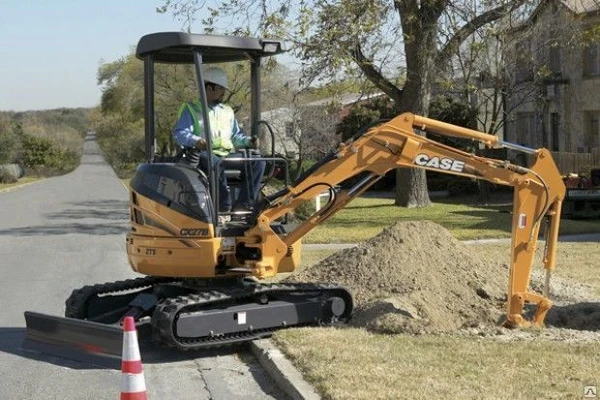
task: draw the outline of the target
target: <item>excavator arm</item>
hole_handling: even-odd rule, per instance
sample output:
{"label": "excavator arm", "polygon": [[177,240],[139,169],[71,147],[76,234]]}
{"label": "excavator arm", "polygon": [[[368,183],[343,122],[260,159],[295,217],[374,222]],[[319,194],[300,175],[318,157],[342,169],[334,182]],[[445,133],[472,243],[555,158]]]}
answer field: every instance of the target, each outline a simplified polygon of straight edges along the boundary
{"label": "excavator arm", "polygon": [[[542,325],[546,314],[551,306],[547,292],[550,272],[554,269],[562,200],[565,195],[565,188],[558,170],[549,151],[545,149],[532,149],[500,140],[495,136],[449,124],[409,113],[405,113],[380,126],[371,129],[361,136],[344,143],[332,154],[312,169],[294,184],[267,198],[268,204],[258,216],[256,225],[244,233],[244,246],[260,248],[262,259],[245,261],[259,278],[276,275],[280,262],[294,251],[294,245],[311,230],[325,221],[366,190],[389,171],[401,167],[412,167],[485,180],[499,185],[514,186],[514,193],[510,269],[506,326],[515,327]],[[506,161],[478,156],[440,143],[415,133],[415,129],[453,137],[471,139],[492,147],[503,147],[532,155],[533,163],[527,168]],[[328,204],[284,236],[272,230],[272,222],[329,189],[332,195]],[[545,240],[544,265],[547,272],[546,288],[543,295],[528,290],[532,265],[542,222],[548,223]],[[525,302],[537,305],[534,316],[528,322],[522,315]],[[357,181],[349,189],[333,190],[337,185],[355,176]]]}

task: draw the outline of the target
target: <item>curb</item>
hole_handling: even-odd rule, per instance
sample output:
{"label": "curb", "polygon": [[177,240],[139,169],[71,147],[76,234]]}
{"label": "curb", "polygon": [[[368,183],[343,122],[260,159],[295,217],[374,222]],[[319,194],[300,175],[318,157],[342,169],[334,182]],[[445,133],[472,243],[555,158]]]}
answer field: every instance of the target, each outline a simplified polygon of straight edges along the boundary
{"label": "curb", "polygon": [[266,371],[280,388],[290,396],[293,400],[318,400],[321,398],[314,389],[303,377],[300,373],[276,346],[268,339],[260,339],[249,342],[251,351]]}

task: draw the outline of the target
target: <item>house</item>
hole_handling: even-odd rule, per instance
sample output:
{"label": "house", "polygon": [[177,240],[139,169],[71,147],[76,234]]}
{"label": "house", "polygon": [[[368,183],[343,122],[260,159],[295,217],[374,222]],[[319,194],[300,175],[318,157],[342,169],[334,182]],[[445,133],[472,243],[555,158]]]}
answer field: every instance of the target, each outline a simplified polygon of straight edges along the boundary
{"label": "house", "polygon": [[348,115],[352,107],[364,104],[379,98],[386,97],[388,96],[381,92],[370,94],[365,94],[355,93],[342,95],[340,98],[328,98],[312,102],[304,105],[308,107],[327,107],[334,106],[337,110],[337,118],[341,120],[343,118]]}
{"label": "house", "polygon": [[283,107],[275,109],[261,112],[261,120],[266,122],[269,125],[264,125],[260,135],[261,151],[265,154],[271,154],[271,150],[270,146],[274,144],[274,153],[278,155],[282,155],[290,158],[294,158],[298,151],[298,146],[295,139],[294,128],[294,112],[292,108],[288,107]]}
{"label": "house", "polygon": [[[505,99],[505,109],[509,116],[505,129],[505,140],[536,148],[545,147],[554,151],[587,153],[600,146],[600,43],[597,37],[600,25],[600,9],[598,0],[547,0],[541,2],[524,23],[511,30],[505,39],[507,60],[506,68],[511,84]],[[596,29],[596,37],[587,33],[592,29]]]}
{"label": "house", "polygon": [[[298,156],[300,143],[304,140],[303,152],[312,155],[319,156],[315,150],[319,148],[328,152],[330,146],[340,141],[335,135],[335,126],[343,117],[347,115],[351,107],[384,96],[383,92],[369,95],[365,94],[345,94],[340,97],[323,99],[298,106],[283,107],[267,111],[261,112],[261,119],[267,122],[271,128],[275,141],[275,153],[292,158]],[[271,145],[270,133],[264,130],[261,134],[261,143],[266,143],[267,147]],[[270,147],[262,150],[270,154]]]}

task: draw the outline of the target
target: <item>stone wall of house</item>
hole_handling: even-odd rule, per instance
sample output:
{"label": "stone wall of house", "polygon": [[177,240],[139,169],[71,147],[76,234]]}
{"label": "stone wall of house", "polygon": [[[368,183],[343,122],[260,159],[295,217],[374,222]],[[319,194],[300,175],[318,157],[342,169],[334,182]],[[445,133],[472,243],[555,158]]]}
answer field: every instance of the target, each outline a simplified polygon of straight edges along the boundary
{"label": "stone wall of house", "polygon": [[[586,124],[590,113],[600,113],[600,76],[584,77],[584,51],[580,44],[571,40],[573,30],[584,25],[600,24],[600,14],[575,17],[568,9],[551,0],[543,7],[536,10],[536,14],[525,28],[516,30],[510,40],[513,46],[526,39],[530,40],[530,49],[533,60],[534,80],[515,84],[516,93],[507,99],[507,108],[512,115],[506,129],[508,140],[517,142],[533,147],[549,147],[555,150],[574,152],[587,152],[589,148],[585,147]],[[560,49],[560,73],[543,75],[544,66],[548,64],[550,47],[555,39]],[[554,143],[552,132],[553,121],[558,121],[558,143]],[[523,118],[533,118],[529,122],[531,130],[518,125],[527,123]],[[520,137],[520,132],[529,132],[528,137]]]}

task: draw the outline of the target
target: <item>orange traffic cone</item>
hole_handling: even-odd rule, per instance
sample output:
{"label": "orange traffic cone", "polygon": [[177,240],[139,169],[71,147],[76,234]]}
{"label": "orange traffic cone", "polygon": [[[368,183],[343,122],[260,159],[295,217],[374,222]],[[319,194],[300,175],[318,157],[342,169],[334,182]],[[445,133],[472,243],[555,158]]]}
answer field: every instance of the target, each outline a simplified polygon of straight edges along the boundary
{"label": "orange traffic cone", "polygon": [[120,400],[147,400],[147,395],[143,371],[135,324],[133,317],[125,317],[123,327],[124,334],[123,338],[122,359],[121,367],[122,375],[121,393]]}

